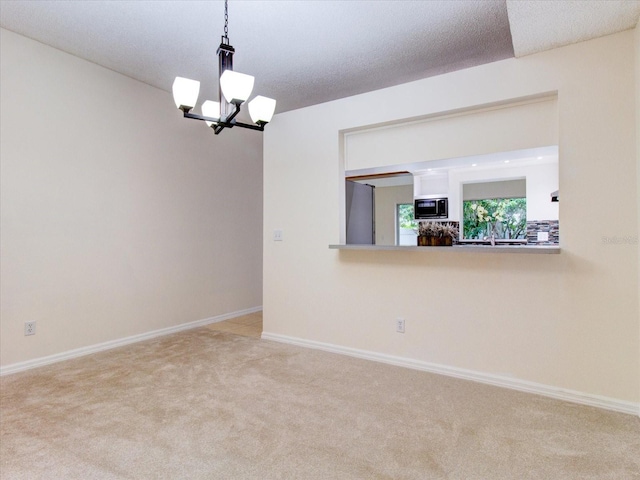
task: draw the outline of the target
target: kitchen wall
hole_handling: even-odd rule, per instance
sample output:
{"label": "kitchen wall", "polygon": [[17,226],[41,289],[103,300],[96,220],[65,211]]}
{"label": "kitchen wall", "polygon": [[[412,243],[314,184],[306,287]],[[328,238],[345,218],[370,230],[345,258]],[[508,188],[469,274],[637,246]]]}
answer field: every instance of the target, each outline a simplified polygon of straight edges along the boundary
{"label": "kitchen wall", "polygon": [[524,166],[479,167],[453,170],[449,172],[449,203],[450,219],[460,221],[462,209],[461,201],[463,184],[478,181],[487,181],[526,178],[527,210],[527,220],[559,220],[559,204],[551,201],[550,193],[558,189],[558,165],[556,161],[536,164],[531,164]]}
{"label": "kitchen wall", "polygon": [[[1,243],[1,281],[0,362],[3,367],[209,318],[262,306],[262,136],[256,132],[231,130],[216,136],[202,123],[182,119],[170,94],[3,29],[0,38]],[[37,321],[36,335],[24,337],[24,321]]]}
{"label": "kitchen wall", "polygon": [[[640,400],[640,359],[639,268],[637,244],[612,244],[607,238],[638,235],[638,153],[635,96],[634,31],[625,32],[517,59],[509,59],[282,114],[265,131],[264,302],[264,337],[353,353],[525,389],[583,399],[592,403],[637,413]],[[357,251],[328,249],[329,244],[340,243],[343,219],[344,140],[340,133],[544,94],[557,91],[559,163],[561,199],[562,251],[560,255],[518,255],[441,251]],[[615,192],[615,208],[608,202],[592,203],[594,192]],[[406,319],[406,334],[395,333],[395,318]],[[274,228],[283,228],[285,242],[271,242]],[[403,145],[398,143],[384,147],[401,157]],[[460,140],[453,134],[449,138],[451,144]]]}
{"label": "kitchen wall", "polygon": [[396,210],[398,204],[409,203],[413,204],[413,185],[401,185],[403,186],[375,187],[375,221],[376,245],[396,245]]}

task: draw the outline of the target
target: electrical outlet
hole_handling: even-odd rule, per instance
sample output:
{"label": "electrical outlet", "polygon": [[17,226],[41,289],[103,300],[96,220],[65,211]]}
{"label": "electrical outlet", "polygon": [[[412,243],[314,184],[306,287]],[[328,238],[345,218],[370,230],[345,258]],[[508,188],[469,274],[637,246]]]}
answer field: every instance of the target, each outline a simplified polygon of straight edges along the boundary
{"label": "electrical outlet", "polygon": [[273,240],[276,241],[283,241],[283,232],[281,229],[277,229],[273,231]]}
{"label": "electrical outlet", "polygon": [[24,335],[27,336],[31,335],[35,335],[36,331],[36,323],[37,322],[34,321],[30,322],[25,322],[24,329]]}
{"label": "electrical outlet", "polygon": [[396,323],[396,332],[401,333],[405,333],[405,320],[402,318],[397,318]]}

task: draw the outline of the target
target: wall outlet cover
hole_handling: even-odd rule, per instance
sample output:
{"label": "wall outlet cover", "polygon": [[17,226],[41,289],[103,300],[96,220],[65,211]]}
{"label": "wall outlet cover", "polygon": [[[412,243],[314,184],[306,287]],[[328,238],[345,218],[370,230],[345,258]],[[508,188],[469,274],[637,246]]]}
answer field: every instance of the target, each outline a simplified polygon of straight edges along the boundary
{"label": "wall outlet cover", "polygon": [[549,233],[547,232],[537,232],[537,241],[542,242],[550,241],[549,240]]}
{"label": "wall outlet cover", "polygon": [[27,336],[31,335],[35,335],[36,331],[36,323],[37,322],[34,321],[30,322],[25,322],[24,331],[24,335]]}

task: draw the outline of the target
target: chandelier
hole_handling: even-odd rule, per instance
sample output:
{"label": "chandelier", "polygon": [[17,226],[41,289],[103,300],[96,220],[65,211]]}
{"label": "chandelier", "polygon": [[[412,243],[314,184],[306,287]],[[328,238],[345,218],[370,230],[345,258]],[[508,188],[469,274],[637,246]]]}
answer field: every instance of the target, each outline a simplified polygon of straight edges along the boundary
{"label": "chandelier", "polygon": [[241,127],[255,130],[264,131],[264,127],[271,119],[275,110],[276,100],[262,96],[257,96],[248,103],[249,114],[254,124],[248,124],[240,122],[235,119],[241,109],[241,105],[249,98],[253,89],[254,77],[233,71],[233,56],[236,50],[229,44],[228,31],[228,0],[225,0],[225,15],[224,34],[221,38],[221,43],[217,51],[219,72],[218,102],[207,100],[201,106],[202,115],[190,113],[197,101],[201,82],[182,77],[176,77],[172,87],[174,100],[178,109],[182,111],[185,118],[205,121],[207,125],[213,129],[217,136],[224,128]]}

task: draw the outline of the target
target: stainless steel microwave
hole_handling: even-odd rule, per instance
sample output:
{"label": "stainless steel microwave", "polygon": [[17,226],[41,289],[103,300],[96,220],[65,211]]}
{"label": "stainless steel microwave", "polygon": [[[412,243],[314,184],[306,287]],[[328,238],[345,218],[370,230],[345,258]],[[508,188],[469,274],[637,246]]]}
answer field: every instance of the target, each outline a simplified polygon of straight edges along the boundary
{"label": "stainless steel microwave", "polygon": [[444,219],[448,218],[448,198],[427,198],[425,199],[416,199],[414,205],[414,215],[416,220],[425,219]]}

